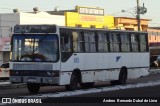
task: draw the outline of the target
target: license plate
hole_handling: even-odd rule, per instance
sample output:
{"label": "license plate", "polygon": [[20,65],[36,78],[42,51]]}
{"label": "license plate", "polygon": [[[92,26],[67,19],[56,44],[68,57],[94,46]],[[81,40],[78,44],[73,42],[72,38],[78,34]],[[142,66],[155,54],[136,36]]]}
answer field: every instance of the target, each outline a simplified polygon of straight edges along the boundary
{"label": "license plate", "polygon": [[37,82],[37,79],[33,78],[28,78],[27,82]]}

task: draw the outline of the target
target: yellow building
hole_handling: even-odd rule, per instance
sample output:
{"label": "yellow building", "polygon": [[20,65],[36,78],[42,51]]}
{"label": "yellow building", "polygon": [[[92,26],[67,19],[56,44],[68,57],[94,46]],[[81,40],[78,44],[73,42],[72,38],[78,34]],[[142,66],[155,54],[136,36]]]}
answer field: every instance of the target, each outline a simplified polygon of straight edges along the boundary
{"label": "yellow building", "polygon": [[112,16],[105,16],[104,13],[104,9],[99,8],[83,7],[76,6],[75,8],[75,12],[65,12],[65,16],[66,26],[73,27],[79,27],[94,28],[104,28],[113,29],[114,27],[114,17]]}

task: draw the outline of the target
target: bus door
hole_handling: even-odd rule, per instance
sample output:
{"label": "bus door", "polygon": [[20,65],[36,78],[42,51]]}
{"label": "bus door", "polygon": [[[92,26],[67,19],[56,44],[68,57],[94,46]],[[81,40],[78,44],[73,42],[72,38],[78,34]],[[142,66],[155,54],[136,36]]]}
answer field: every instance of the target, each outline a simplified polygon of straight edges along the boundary
{"label": "bus door", "polygon": [[65,31],[61,32],[61,62],[62,60],[61,66],[61,70],[64,71],[73,71],[75,69],[80,69],[80,70],[84,69],[84,58],[83,54],[84,55],[80,50],[81,47],[79,46],[81,45],[78,41],[78,33],[74,31]]}

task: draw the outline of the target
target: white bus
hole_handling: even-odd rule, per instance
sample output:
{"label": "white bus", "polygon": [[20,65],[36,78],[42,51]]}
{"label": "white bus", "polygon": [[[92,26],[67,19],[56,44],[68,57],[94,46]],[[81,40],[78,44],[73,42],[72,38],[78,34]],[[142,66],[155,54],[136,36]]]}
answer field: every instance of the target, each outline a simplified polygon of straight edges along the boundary
{"label": "white bus", "polygon": [[94,28],[80,28],[62,27],[54,25],[17,25],[14,29],[14,33],[12,37],[11,44],[11,48],[10,75],[10,79],[12,83],[27,83],[27,87],[30,93],[38,93],[41,86],[48,85],[65,85],[67,90],[73,90],[77,89],[79,85],[83,87],[90,87],[94,85],[94,82],[100,82],[109,81],[113,84],[125,84],[127,79],[133,79],[148,75],[149,65],[149,60],[148,35],[146,32],[125,31],[119,30],[96,29]]}

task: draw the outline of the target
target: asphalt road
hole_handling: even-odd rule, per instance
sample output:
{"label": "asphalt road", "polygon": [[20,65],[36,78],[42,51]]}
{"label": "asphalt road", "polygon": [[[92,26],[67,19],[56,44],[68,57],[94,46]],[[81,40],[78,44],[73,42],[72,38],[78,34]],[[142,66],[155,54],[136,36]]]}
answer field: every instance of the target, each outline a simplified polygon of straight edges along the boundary
{"label": "asphalt road", "polygon": [[[44,102],[48,102],[53,104],[48,104],[51,105],[61,106],[63,105],[62,103],[64,102],[63,99],[69,103],[66,103],[65,105],[77,106],[81,106],[85,105],[86,106],[90,105],[95,106],[101,105],[106,106],[106,105],[113,106],[117,106],[115,105],[122,106],[128,105],[131,106],[159,106],[160,104],[160,103],[157,103],[158,101],[160,102],[160,86],[156,86],[152,87],[146,87],[130,89],[121,90],[113,91],[98,93],[90,94],[86,94],[75,96],[69,100],[70,98],[66,100],[65,99],[65,98],[62,99],[61,103],[55,103],[53,102],[57,101],[52,98],[49,98],[44,101]],[[131,100],[133,101],[124,103],[126,102],[117,103],[117,99],[124,100]],[[98,102],[101,102],[105,99],[106,100],[115,100],[115,103],[114,101],[112,102],[101,103]],[[74,100],[77,100],[76,102],[79,103],[80,104],[76,104],[75,105]],[[151,100],[146,102],[148,103],[144,103],[145,100]],[[83,103],[81,102],[87,102],[87,99],[89,103]],[[137,100],[143,100],[143,102],[139,101]],[[96,101],[99,101],[97,102],[99,103],[94,103]],[[156,101],[151,101],[153,100],[158,100]],[[75,98],[79,98],[77,99],[79,100],[75,99]],[[94,101],[90,101],[92,100],[96,100]],[[71,102],[73,102],[74,103],[70,103]],[[89,102],[94,102],[92,103]]]}
{"label": "asphalt road", "polygon": [[[159,106],[160,104],[158,103],[148,103],[150,102],[144,103],[132,103],[134,102],[128,103],[112,103],[106,102],[108,103],[102,103],[103,100],[104,99],[108,100],[108,99],[112,100],[121,99],[121,100],[125,99],[132,99],[130,100],[137,99],[135,100],[141,99],[139,100],[143,99],[144,100],[149,98],[147,97],[149,97],[154,100],[156,96],[157,97],[159,97],[155,99],[160,99],[160,86],[155,86],[151,87],[145,87],[139,88],[129,89],[114,91],[105,92],[101,93],[87,94],[82,95],[74,96],[68,99],[69,101],[69,103],[63,103],[64,102],[63,99],[65,100],[65,98],[63,98],[61,102],[57,103],[54,103],[54,99],[53,98],[49,98],[42,101],[44,102],[48,102],[48,104],[43,103],[41,104],[23,104],[24,105],[22,106],[28,105],[45,106],[45,105],[50,106],[89,106],[87,105],[96,106],[108,106],[106,105],[113,106],[145,106]],[[94,103],[94,100],[93,103],[81,103],[90,99],[92,100],[94,99],[98,99],[99,102],[98,103]],[[11,104],[9,105],[16,106],[22,105],[22,104]],[[78,102],[74,103],[75,102],[74,100],[77,100],[78,97],[78,101],[82,101],[83,102]],[[101,98],[95,98],[97,97],[101,97]],[[101,99],[102,101],[99,101],[99,99]],[[70,102],[74,101],[71,104]]]}
{"label": "asphalt road", "polygon": [[[72,96],[71,100],[69,102],[74,100],[74,98],[77,98],[83,101],[85,97],[88,98],[84,101],[86,102],[89,98],[96,100],[96,99],[101,99],[99,98],[100,96],[102,101],[103,99],[108,98],[106,99],[110,98],[119,99],[123,97],[128,98],[135,99],[133,98],[140,97],[142,98],[147,97],[151,97],[151,99],[156,97],[160,98],[160,85],[155,86],[145,87],[126,89],[116,90],[112,91],[95,93],[87,94]],[[10,87],[4,88],[6,87],[0,87],[0,97],[11,97],[28,96],[32,96],[28,91],[24,85],[22,87],[18,87],[18,88],[14,87]],[[109,104],[109,106],[113,106],[117,105],[122,106],[126,105],[135,106],[139,105],[142,106],[159,106],[160,104],[156,103],[101,103],[101,100],[100,102],[96,103],[79,103],[80,101],[79,102],[71,103],[65,103],[65,106],[67,105],[70,106],[74,105],[75,106],[90,105],[94,106],[101,105],[105,105]],[[143,83],[160,80],[160,74],[151,74],[151,75],[134,80],[127,80],[127,84],[134,84],[142,82]],[[59,92],[66,92],[64,86],[50,86],[48,87],[41,87],[39,94],[46,94],[51,93],[53,94]],[[49,98],[42,100],[45,101],[47,103],[51,103],[46,105],[49,106],[54,104],[54,106],[64,106],[64,103],[52,103],[54,102],[53,98]],[[95,84],[95,88],[104,87],[111,87],[110,83],[108,82],[104,83],[97,83]],[[14,105],[22,105],[20,104],[11,104]],[[40,104],[38,105],[42,105],[44,106],[44,104]],[[27,104],[22,104],[25,105],[29,105]],[[33,104],[31,105],[35,105],[37,104]],[[2,105],[1,103],[0,105]],[[92,98],[93,97],[95,98]]]}
{"label": "asphalt road", "polygon": [[[19,85],[18,83],[18,87],[14,85],[10,86],[0,86],[0,96],[3,97],[11,97],[26,96],[31,95],[28,91],[25,85],[23,84],[24,85]],[[152,74],[148,76],[139,78],[138,79],[128,80],[127,79],[127,84],[134,84],[142,82],[146,83],[144,82],[155,81],[160,80],[160,73],[156,74]],[[52,93],[62,92],[66,91],[66,90],[64,86],[44,86],[46,87],[41,87],[40,90],[39,94]],[[113,85],[110,85],[110,82],[105,82],[103,83],[95,83],[95,84],[94,88],[101,87],[109,87]]]}

